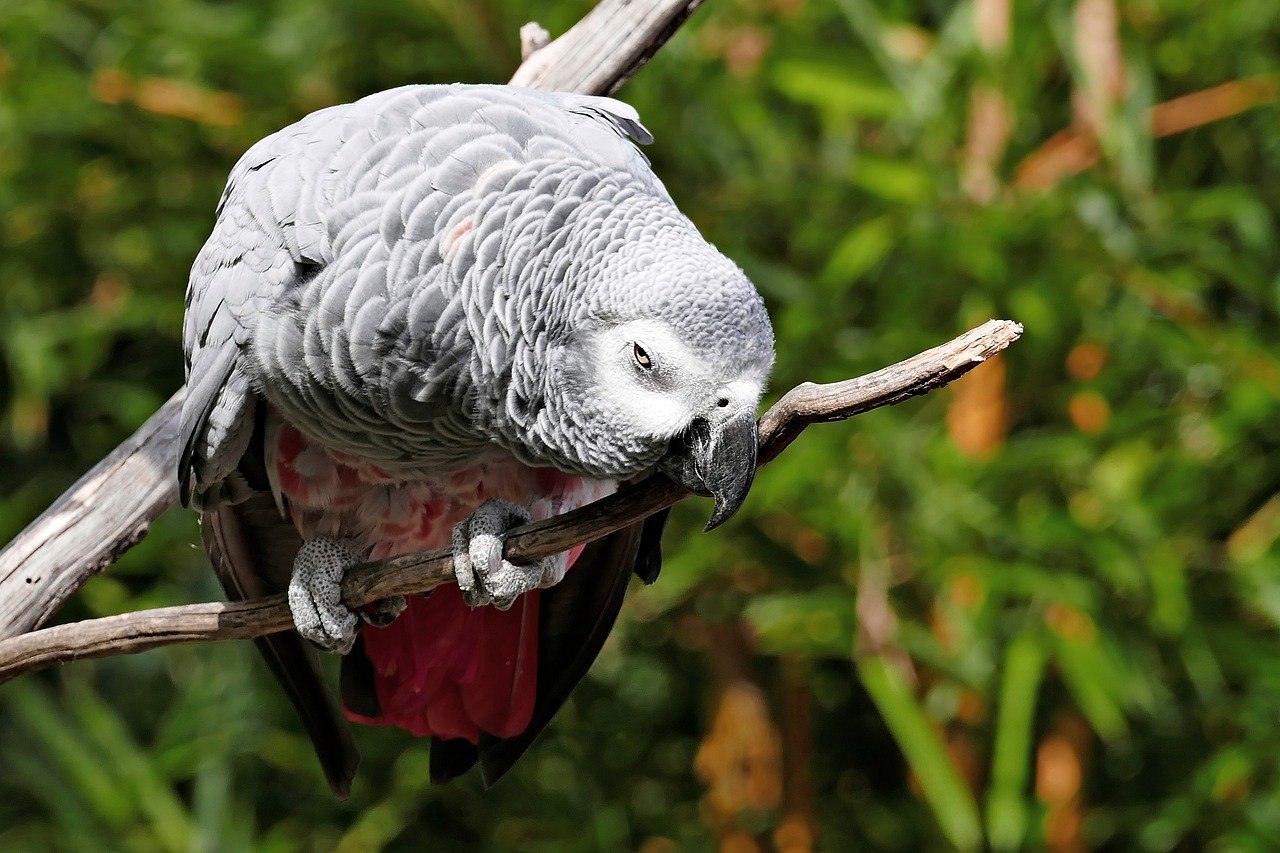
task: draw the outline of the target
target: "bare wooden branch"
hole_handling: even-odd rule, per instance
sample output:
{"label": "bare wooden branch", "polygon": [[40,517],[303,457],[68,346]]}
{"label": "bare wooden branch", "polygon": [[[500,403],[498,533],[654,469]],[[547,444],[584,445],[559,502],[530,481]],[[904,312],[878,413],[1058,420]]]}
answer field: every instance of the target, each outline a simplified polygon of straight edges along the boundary
{"label": "bare wooden branch", "polygon": [[1022,335],[1022,325],[1011,321],[992,320],[945,344],[863,377],[830,384],[803,383],[790,391],[761,418],[760,429],[762,442],[760,453],[762,464],[772,459],[810,424],[842,420],[872,409],[895,404],[942,387],[1008,347]]}
{"label": "bare wooden branch", "polygon": [[532,54],[550,44],[550,34],[546,29],[536,22],[528,22],[520,28],[519,33],[520,37],[522,62],[527,61]]}
{"label": "bare wooden branch", "polygon": [[561,37],[529,56],[511,79],[511,84],[555,91],[576,91],[594,94],[611,94],[636,72],[701,4],[699,0],[604,0]]}
{"label": "bare wooden branch", "polygon": [[155,518],[176,500],[177,422],[184,393],[180,390],[128,440],[95,466],[15,538],[0,555],[0,637],[16,636],[42,624],[81,586],[145,536]]}
{"label": "bare wooden branch", "polygon": [[[293,628],[288,605],[282,594],[254,601],[176,606],[72,623],[0,641],[0,682],[28,672],[78,659],[137,652],[167,644],[256,637]],[[947,343],[864,377],[825,385],[805,383],[789,391],[760,421],[760,465],[774,458],[810,424],[837,421],[940,388],[1012,344],[1023,333],[1020,323],[995,319]],[[557,517],[515,528],[503,552],[510,561],[524,563],[561,552],[630,525],[688,496],[686,490],[657,475],[604,499]],[[353,609],[394,595],[422,593],[453,580],[450,550],[440,549],[361,565],[349,572],[343,583],[343,601]]]}
{"label": "bare wooden branch", "polygon": [[[177,427],[183,393],[179,392],[131,437],[81,479],[0,553],[0,638],[16,636],[44,624],[76,590],[144,536],[153,520],[176,501]],[[547,90],[602,94],[613,92],[660,48],[702,0],[603,0],[585,18],[558,39],[546,45],[546,31],[534,24],[521,29],[525,50],[538,45],[510,81],[514,84]]]}

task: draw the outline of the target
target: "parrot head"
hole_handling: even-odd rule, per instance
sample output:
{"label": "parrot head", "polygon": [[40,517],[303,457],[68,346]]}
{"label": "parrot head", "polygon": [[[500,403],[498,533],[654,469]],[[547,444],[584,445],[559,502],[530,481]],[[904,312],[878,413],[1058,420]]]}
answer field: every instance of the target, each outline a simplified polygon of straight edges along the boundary
{"label": "parrot head", "polygon": [[658,454],[657,465],[665,473],[693,492],[713,496],[717,505],[707,529],[713,529],[731,516],[744,501],[755,474],[757,451],[756,410],[772,360],[772,347],[762,352],[732,351],[738,346],[748,347],[753,343],[736,328],[725,328],[725,337],[709,346],[677,321],[653,317],[606,324],[589,338],[595,378],[589,387],[613,421],[625,425],[615,438],[643,448],[646,459]]}
{"label": "parrot head", "polygon": [[774,360],[774,335],[761,298],[743,272],[690,229],[633,245],[606,263],[592,284],[588,307],[565,337],[558,358],[556,397],[564,403],[563,422],[572,425],[574,466],[597,476],[628,478],[655,466],[692,492],[714,497],[716,505],[707,530],[722,524],[740,507],[752,483],[757,459],[756,410]]}

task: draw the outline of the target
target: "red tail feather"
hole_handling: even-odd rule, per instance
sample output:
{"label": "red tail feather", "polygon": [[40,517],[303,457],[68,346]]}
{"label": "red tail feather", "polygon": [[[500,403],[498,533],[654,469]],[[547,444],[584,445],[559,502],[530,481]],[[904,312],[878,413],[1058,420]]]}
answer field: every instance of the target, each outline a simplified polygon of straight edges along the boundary
{"label": "red tail feather", "polygon": [[366,627],[363,632],[365,650],[375,670],[375,685],[382,717],[369,718],[348,712],[349,718],[362,723],[400,726],[419,736],[434,735],[443,738],[463,738],[476,743],[481,730],[499,737],[512,737],[527,728],[536,699],[538,621],[540,593],[536,590],[521,596],[507,612],[493,607],[469,608],[455,585],[438,588],[427,598],[412,598],[406,611],[386,628]]}

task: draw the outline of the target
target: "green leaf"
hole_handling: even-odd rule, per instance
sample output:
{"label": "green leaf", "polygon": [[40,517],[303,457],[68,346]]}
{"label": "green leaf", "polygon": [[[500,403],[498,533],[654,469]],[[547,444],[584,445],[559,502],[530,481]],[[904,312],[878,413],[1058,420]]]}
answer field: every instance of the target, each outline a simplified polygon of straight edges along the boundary
{"label": "green leaf", "polygon": [[40,746],[52,762],[72,783],[78,794],[83,797],[98,819],[113,827],[123,828],[134,814],[131,804],[119,795],[119,784],[112,765],[94,749],[92,744],[36,683],[28,680],[6,684],[6,705],[19,719],[33,740],[27,743]]}
{"label": "green leaf", "polygon": [[881,655],[865,655],[855,662],[864,685],[903,752],[943,833],[954,846],[961,850],[977,850],[982,844],[981,823],[973,797],[948,754],[936,727],[926,716],[902,673]]}
{"label": "green leaf", "polygon": [[847,66],[830,65],[801,60],[790,60],[777,63],[773,71],[773,81],[779,91],[796,101],[836,114],[862,118],[886,119],[895,115],[903,109],[903,101],[894,89],[886,83],[859,78],[851,74]]}
{"label": "green leaf", "polygon": [[892,218],[886,215],[862,223],[849,231],[837,245],[820,276],[821,284],[829,291],[842,291],[863,276],[886,256],[894,246],[894,226]]}
{"label": "green leaf", "polygon": [[916,206],[925,201],[933,192],[935,179],[931,173],[919,165],[906,161],[877,157],[863,153],[859,155],[854,162],[851,173],[851,179],[854,185],[872,194],[889,201]]}
{"label": "green leaf", "polygon": [[771,654],[801,653],[814,656],[846,657],[853,644],[855,620],[853,599],[846,590],[833,588],[809,593],[764,595],[755,597],[747,606],[744,615],[754,630],[762,649]]}
{"label": "green leaf", "polygon": [[998,715],[992,764],[992,778],[987,800],[987,825],[990,844],[995,850],[1015,850],[1021,848],[1026,834],[1027,820],[1026,788],[1031,764],[1036,704],[1047,658],[1040,634],[1027,632],[1015,638],[1006,651],[997,710]]}
{"label": "green leaf", "polygon": [[117,715],[86,685],[75,683],[70,703],[76,719],[114,770],[122,786],[119,793],[132,798],[139,813],[148,819],[162,845],[175,852],[190,850],[196,837],[195,827],[186,808],[145,750],[138,746]]}
{"label": "green leaf", "polygon": [[1122,709],[1123,678],[1116,670],[1104,652],[1092,638],[1064,639],[1057,644],[1055,658],[1063,676],[1079,708],[1102,739],[1108,741],[1118,741],[1127,734],[1128,728]]}

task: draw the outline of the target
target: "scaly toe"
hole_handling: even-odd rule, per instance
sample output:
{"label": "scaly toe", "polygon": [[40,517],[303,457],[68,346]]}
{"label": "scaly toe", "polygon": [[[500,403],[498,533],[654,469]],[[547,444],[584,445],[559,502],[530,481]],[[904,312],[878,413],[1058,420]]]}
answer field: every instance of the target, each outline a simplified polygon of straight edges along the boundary
{"label": "scaly toe", "polygon": [[359,558],[344,546],[332,540],[317,537],[304,543],[296,558],[287,596],[294,621],[299,634],[323,650],[345,654],[353,647],[359,622],[357,616],[341,602],[341,582],[346,570],[359,562]]}
{"label": "scaly toe", "polygon": [[374,603],[356,611],[363,621],[375,627],[385,627],[393,622],[407,607],[407,599],[403,596],[395,596]]}
{"label": "scaly toe", "polygon": [[549,588],[561,582],[567,572],[568,563],[566,554],[558,554],[537,561],[536,565],[539,578],[537,586],[543,589]]}
{"label": "scaly toe", "polygon": [[541,570],[538,565],[517,565],[501,559],[499,569],[486,577],[486,585],[491,594],[494,606],[504,610],[509,609],[517,598],[522,594],[538,587],[541,576]]}
{"label": "scaly toe", "polygon": [[503,500],[490,500],[477,509],[469,518],[455,527],[453,537],[454,566],[458,584],[468,605],[474,607],[491,604],[503,610],[509,609],[519,595],[541,585],[545,577],[554,576],[553,584],[564,574],[561,568],[556,576],[555,558],[526,566],[513,564],[503,559],[502,554],[507,531],[530,520],[530,513],[522,507]]}
{"label": "scaly toe", "polygon": [[453,564],[456,583],[461,591],[465,602],[473,608],[489,603],[488,594],[478,583],[472,567],[469,544],[469,520],[464,520],[454,526],[452,533]]}

